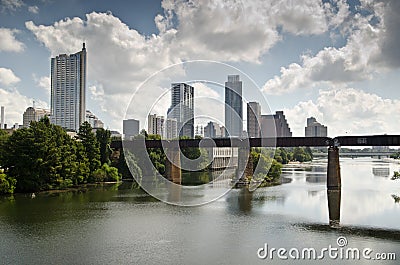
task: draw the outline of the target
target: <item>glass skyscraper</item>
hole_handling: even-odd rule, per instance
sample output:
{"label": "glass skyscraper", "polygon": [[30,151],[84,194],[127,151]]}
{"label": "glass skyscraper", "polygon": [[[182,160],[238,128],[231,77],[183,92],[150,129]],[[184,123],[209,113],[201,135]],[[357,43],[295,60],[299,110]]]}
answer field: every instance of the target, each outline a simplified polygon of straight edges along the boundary
{"label": "glass skyscraper", "polygon": [[60,126],[68,130],[78,131],[80,125],[85,121],[86,111],[85,97],[86,89],[86,52],[85,43],[83,43],[83,47],[81,51],[71,55],[61,54],[51,59],[51,119],[52,123]]}
{"label": "glass skyscraper", "polygon": [[228,75],[228,80],[225,84],[225,119],[226,137],[241,137],[243,133],[243,114],[242,91],[242,81],[240,81],[239,75]]}
{"label": "glass skyscraper", "polygon": [[177,123],[178,136],[187,136],[194,139],[194,87],[184,83],[173,83],[171,86],[171,106],[168,110],[167,118],[172,119],[176,119]]}

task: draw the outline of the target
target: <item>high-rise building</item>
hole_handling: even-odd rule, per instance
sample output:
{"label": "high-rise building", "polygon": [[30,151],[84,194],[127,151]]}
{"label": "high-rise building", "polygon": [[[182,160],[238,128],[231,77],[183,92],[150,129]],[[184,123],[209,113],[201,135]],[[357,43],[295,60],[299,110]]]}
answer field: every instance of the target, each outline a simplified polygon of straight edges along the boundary
{"label": "high-rise building", "polygon": [[80,125],[85,121],[86,111],[85,97],[86,89],[86,68],[87,63],[86,58],[86,52],[85,43],[83,43],[83,47],[81,51],[71,55],[61,54],[51,59],[51,119],[52,123],[60,126],[69,130],[77,131]]}
{"label": "high-rise building", "polygon": [[316,121],[317,120],[313,117],[309,117],[311,118],[307,118],[307,125],[305,128],[305,136],[308,137],[326,137],[327,135],[327,127],[323,125]]}
{"label": "high-rise building", "polygon": [[104,123],[94,114],[90,111],[88,110],[86,110],[86,120],[91,126],[94,129],[104,128]]}
{"label": "high-rise building", "polygon": [[225,84],[225,118],[226,136],[241,137],[243,130],[243,114],[242,91],[242,81],[240,81],[239,75],[228,75],[228,80]]}
{"label": "high-rise building", "polygon": [[165,134],[165,138],[168,139],[175,139],[178,137],[177,128],[177,120],[173,118],[168,118],[166,119]]}
{"label": "high-rise building", "polygon": [[204,137],[211,138],[217,138],[221,137],[221,128],[219,124],[215,122],[210,121],[204,128]]}
{"label": "high-rise building", "polygon": [[28,107],[24,113],[23,116],[23,128],[25,128],[29,127],[31,122],[34,121],[38,121],[46,116],[50,116],[50,111],[45,109],[30,107]]}
{"label": "high-rise building", "polygon": [[148,134],[153,134],[160,135],[162,138],[164,135],[164,125],[165,119],[164,121],[164,116],[158,116],[155,114],[151,115],[150,113],[148,116]]}
{"label": "high-rise building", "polygon": [[261,137],[292,137],[292,133],[291,131],[288,123],[283,112],[284,111],[276,111],[276,113],[272,115],[261,115]]}
{"label": "high-rise building", "polygon": [[4,118],[5,114],[5,111],[4,106],[1,106],[1,112],[0,125],[0,129],[5,129],[5,116]]}
{"label": "high-rise building", "polygon": [[167,118],[177,119],[178,133],[179,136],[187,136],[194,139],[194,87],[184,83],[173,83],[171,86],[171,106],[168,110]]}
{"label": "high-rise building", "polygon": [[248,103],[247,104],[247,129],[248,137],[251,138],[259,138],[261,133],[261,123],[260,125],[261,119],[261,107],[259,103],[257,102],[250,102]]}
{"label": "high-rise building", "polygon": [[123,132],[125,139],[130,139],[134,136],[138,135],[139,133],[140,123],[139,125],[139,120],[133,119],[126,119],[128,120],[123,120]]}

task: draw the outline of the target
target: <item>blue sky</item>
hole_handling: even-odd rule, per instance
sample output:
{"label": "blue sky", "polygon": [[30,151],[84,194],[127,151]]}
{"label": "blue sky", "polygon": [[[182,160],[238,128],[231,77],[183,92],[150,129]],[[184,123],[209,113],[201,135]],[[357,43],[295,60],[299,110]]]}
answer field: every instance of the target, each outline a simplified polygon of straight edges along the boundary
{"label": "blue sky", "polygon": [[[168,88],[170,82],[191,80],[201,78],[210,82],[194,84],[198,97],[211,98],[197,104],[197,114],[206,109],[217,120],[223,120],[223,113],[218,104],[212,104],[213,98],[223,103],[223,86],[209,85],[213,82],[223,84],[227,73],[241,74],[246,101],[266,101],[263,113],[284,110],[294,136],[303,136],[306,117],[313,116],[328,127],[328,135],[398,133],[400,128],[400,98],[399,81],[400,53],[397,48],[400,39],[398,14],[400,10],[399,1],[347,1],[343,0],[319,1],[315,0],[299,1],[258,0],[246,1],[233,0],[153,1],[116,1],[0,0],[0,105],[6,106],[6,120],[7,124],[22,123],[22,113],[35,100],[37,106],[48,107],[50,98],[49,87],[50,58],[60,53],[73,53],[81,50],[82,42],[86,42],[88,56],[87,107],[105,122],[108,128],[120,130],[124,117],[141,119],[141,127],[145,127],[145,118],[150,111],[164,115],[169,104]],[[200,73],[190,74],[200,63],[181,63],[193,60],[209,60],[233,66],[223,68],[219,63],[201,65]],[[161,94],[157,108],[150,108]]]}

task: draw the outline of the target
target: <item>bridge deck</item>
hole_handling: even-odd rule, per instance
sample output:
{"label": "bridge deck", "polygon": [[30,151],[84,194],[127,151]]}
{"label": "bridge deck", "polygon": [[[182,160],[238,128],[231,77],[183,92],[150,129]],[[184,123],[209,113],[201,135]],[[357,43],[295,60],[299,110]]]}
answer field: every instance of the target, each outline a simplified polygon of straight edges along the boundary
{"label": "bridge deck", "polygon": [[[333,138],[325,137],[289,137],[267,138],[248,138],[244,139],[236,138],[214,138],[175,140],[142,140],[124,141],[124,145],[130,148],[140,147],[153,148],[177,148],[178,146],[182,148],[187,147],[259,147],[296,147],[307,146],[311,147],[330,146],[400,146],[400,135],[376,135],[372,136],[341,136]],[[114,141],[110,144],[112,148],[122,148],[122,141]]]}

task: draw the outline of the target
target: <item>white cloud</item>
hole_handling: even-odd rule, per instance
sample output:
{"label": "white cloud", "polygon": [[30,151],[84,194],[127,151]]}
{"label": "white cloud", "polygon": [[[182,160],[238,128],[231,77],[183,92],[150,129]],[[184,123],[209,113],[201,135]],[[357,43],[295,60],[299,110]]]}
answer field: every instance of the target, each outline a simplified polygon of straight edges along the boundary
{"label": "white cloud", "polygon": [[50,77],[46,76],[43,76],[39,78],[36,77],[36,75],[33,76],[35,82],[37,86],[45,90],[48,96],[49,94],[50,96],[51,86],[51,81]]}
{"label": "white cloud", "polygon": [[[33,100],[21,94],[15,89],[11,90],[6,90],[0,87],[0,106],[5,106],[5,122],[9,128],[13,126],[16,123],[22,124],[23,114],[27,107],[32,105]],[[48,105],[42,102],[38,102],[42,105],[46,106]]]}
{"label": "white cloud", "polygon": [[28,9],[29,12],[34,14],[38,14],[39,13],[39,9],[38,6],[29,6]]}
{"label": "white cloud", "polygon": [[294,90],[312,88],[325,83],[332,84],[343,84],[356,81],[372,79],[375,74],[386,71],[387,69],[400,67],[400,58],[397,47],[400,40],[400,36],[397,25],[400,23],[397,13],[400,12],[400,5],[399,1],[388,1],[382,2],[376,1],[376,2],[364,4],[360,9],[365,13],[368,8],[369,15],[354,14],[349,20],[347,12],[336,14],[342,17],[334,24],[343,23],[343,33],[348,35],[346,44],[342,48],[327,47],[320,51],[315,56],[307,55],[302,55],[300,64],[294,62],[285,68],[281,68],[280,75],[268,80],[263,87],[264,91],[269,94],[277,94],[288,93]]}
{"label": "white cloud", "polygon": [[[25,23],[27,29],[48,48],[53,56],[63,53],[74,53],[80,50],[83,41],[87,43],[88,59],[88,85],[92,98],[110,117],[113,122],[112,127],[120,128],[120,122],[124,115],[125,106],[136,89],[147,77],[169,65],[195,59],[207,59],[230,62],[237,61],[256,62],[282,39],[280,32],[298,35],[323,34],[331,28],[345,23],[348,18],[348,6],[342,0],[334,4],[322,4],[322,1],[280,1],[276,0],[266,1],[260,0],[239,2],[234,0],[200,1],[201,0],[185,1],[163,0],[162,5],[165,14],[156,16],[154,20],[160,33],[146,36],[131,28],[110,13],[87,13],[85,20],[78,17],[64,19],[51,25],[35,25],[31,20]],[[366,75],[361,68],[354,68],[354,61],[364,61],[363,57],[350,57],[352,50],[328,49],[316,57],[304,56],[302,64],[292,65],[287,69],[283,68],[288,78],[275,77],[270,87],[286,87],[306,86],[310,84],[308,78],[330,79],[323,76],[331,70],[317,67],[328,62],[335,65],[348,62],[348,78],[352,80],[359,71]],[[136,109],[146,109],[146,103],[154,99],[154,91],[160,89],[158,82],[150,90],[142,91]],[[341,75],[341,67],[337,68],[337,76]],[[309,70],[307,68],[320,69],[320,72]]]}
{"label": "white cloud", "polygon": [[23,1],[21,0],[1,0],[1,6],[2,12],[9,11],[15,11],[25,5]]}
{"label": "white cloud", "polygon": [[1,28],[0,29],[0,52],[4,51],[9,52],[20,52],[24,50],[24,44],[16,39],[15,34],[19,32],[19,31],[15,29]]}
{"label": "white cloud", "polygon": [[284,110],[290,126],[295,136],[304,136],[304,128],[306,124],[306,118],[313,116],[321,123],[328,126],[328,136],[349,135],[365,134],[366,131],[370,134],[397,134],[400,129],[400,124],[392,121],[400,120],[400,100],[389,99],[385,99],[375,94],[367,93],[361,90],[343,87],[329,90],[320,90],[319,95],[316,101],[301,102],[292,108]]}
{"label": "white cloud", "polygon": [[19,82],[20,80],[21,79],[17,77],[11,69],[5,68],[0,68],[0,85],[9,86],[11,86]]}

